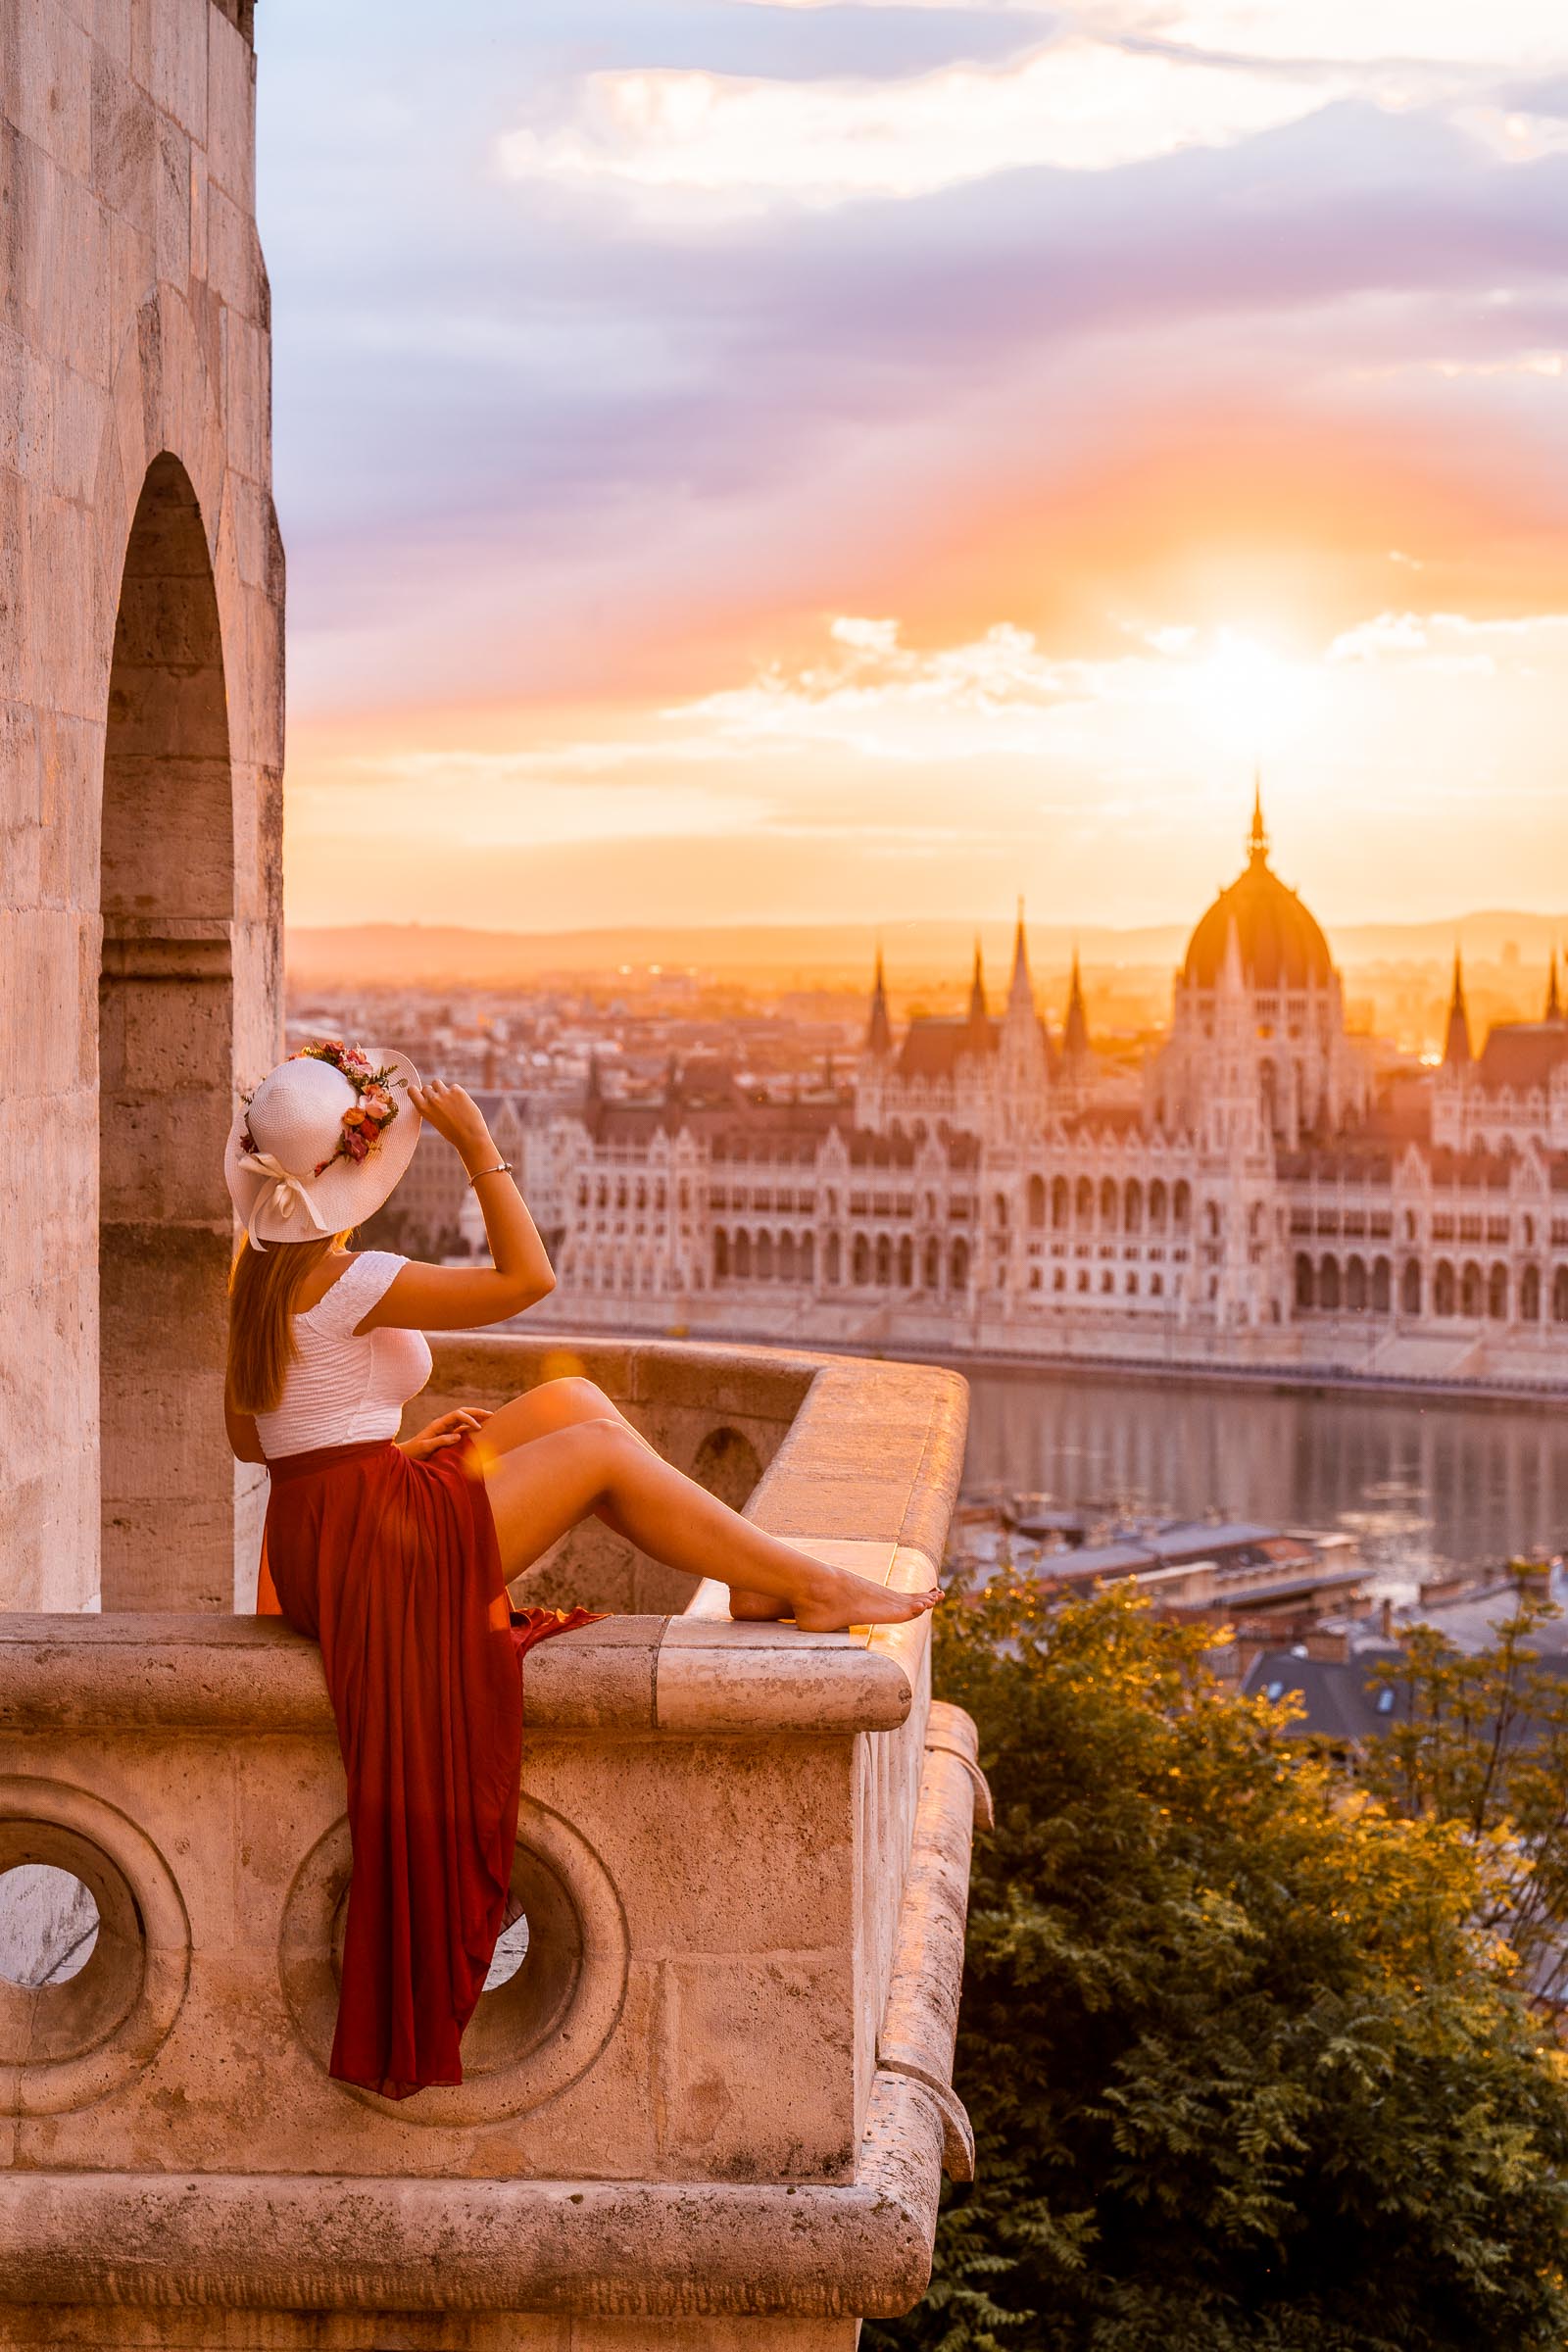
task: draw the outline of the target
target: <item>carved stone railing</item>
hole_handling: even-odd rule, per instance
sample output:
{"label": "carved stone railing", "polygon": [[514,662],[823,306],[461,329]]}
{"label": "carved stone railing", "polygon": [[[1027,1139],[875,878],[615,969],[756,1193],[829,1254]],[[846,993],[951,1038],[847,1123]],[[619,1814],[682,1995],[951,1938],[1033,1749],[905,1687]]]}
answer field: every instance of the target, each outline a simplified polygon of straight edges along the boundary
{"label": "carved stone railing", "polygon": [[[148,1615],[0,1618],[0,1866],[50,1864],[89,1889],[100,1921],[90,1960],[67,1981],[0,1989],[0,2345],[215,2346],[249,2313],[269,2347],[414,2345],[628,2352],[635,2346],[850,2352],[859,2316],[906,2310],[924,2290],[941,2172],[968,2169],[968,2126],[951,2088],[972,1807],[982,1790],[967,1718],[930,1702],[928,1624],[831,1637],[727,1622],[721,1594],[640,1559],[594,1523],[518,1585],[624,1611],[530,1655],[516,1887],[529,1923],[526,1958],[484,1996],[465,2043],[466,2082],[394,2106],[326,2077],[348,1851],[342,1774],[317,1652],[274,1621]],[[924,1583],[940,1558],[962,1452],[962,1383],[931,1370],[739,1349],[546,1344],[492,1338],[438,1342],[435,1382],[418,1409],[501,1396],[561,1369],[595,1377],[669,1456],[732,1490],[760,1472],[748,1511],[775,1532],[886,1581]]]}

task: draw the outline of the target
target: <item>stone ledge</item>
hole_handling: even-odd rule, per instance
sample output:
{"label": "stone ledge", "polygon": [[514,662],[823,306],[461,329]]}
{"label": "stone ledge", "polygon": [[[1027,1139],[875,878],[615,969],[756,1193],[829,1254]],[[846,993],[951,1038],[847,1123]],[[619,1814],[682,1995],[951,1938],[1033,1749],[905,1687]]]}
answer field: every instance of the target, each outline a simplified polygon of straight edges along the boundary
{"label": "stone ledge", "polygon": [[909,2310],[927,2284],[941,2176],[944,2120],[932,2092],[908,2077],[878,2075],[857,2180],[845,2187],[585,2181],[474,2181],[325,2177],[8,2173],[0,2176],[0,2304],[89,2302],[133,2307],[236,2306],[254,2310],[566,2313],[658,2318],[697,2315],[887,2316]]}
{"label": "stone ledge", "polygon": [[[790,1628],[622,1616],[578,1630],[532,1652],[525,1665],[525,1717],[532,1733],[611,1731],[684,1738],[707,1734],[814,1736],[894,1729],[907,1719],[914,1690],[906,1663],[855,1635],[799,1635]],[[99,1732],[116,1729],[330,1735],[334,1724],[317,1647],[275,1620],[127,1612],[75,1616],[21,1614],[0,1618],[0,1730]]]}
{"label": "stone ledge", "polygon": [[991,1822],[990,1795],[976,1761],[976,1733],[971,1719],[951,1703],[932,1701],[909,1869],[876,2056],[879,2068],[920,2082],[939,2102],[945,2121],[945,2168],[956,2180],[973,2179],[974,2143],[968,2118],[951,2083],[961,1985],[971,1843],[975,1817]]}

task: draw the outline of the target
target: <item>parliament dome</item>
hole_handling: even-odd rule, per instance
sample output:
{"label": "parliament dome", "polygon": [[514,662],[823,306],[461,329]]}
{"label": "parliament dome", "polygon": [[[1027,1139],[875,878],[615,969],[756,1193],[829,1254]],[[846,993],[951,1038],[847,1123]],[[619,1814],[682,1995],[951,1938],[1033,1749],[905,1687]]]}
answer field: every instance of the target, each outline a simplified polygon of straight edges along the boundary
{"label": "parliament dome", "polygon": [[1231,927],[1235,923],[1244,974],[1254,991],[1293,990],[1332,983],[1335,969],[1325,934],[1304,904],[1271,871],[1260,805],[1255,805],[1247,870],[1219,896],[1200,919],[1190,940],[1183,972],[1188,986],[1204,989],[1217,987],[1223,970]]}

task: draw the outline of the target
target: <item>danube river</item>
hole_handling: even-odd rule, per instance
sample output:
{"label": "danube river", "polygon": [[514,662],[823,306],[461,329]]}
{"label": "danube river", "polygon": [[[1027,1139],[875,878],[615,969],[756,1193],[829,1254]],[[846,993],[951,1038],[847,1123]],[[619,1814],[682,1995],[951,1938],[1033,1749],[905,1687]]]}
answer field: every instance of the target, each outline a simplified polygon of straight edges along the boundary
{"label": "danube river", "polygon": [[966,1371],[972,1397],[965,1488],[1040,1491],[1061,1505],[1086,1505],[1118,1513],[1223,1514],[1281,1525],[1351,1532],[1381,1583],[1439,1576],[1454,1568],[1494,1564],[1527,1550],[1568,1548],[1568,1408],[1420,1401],[1363,1395],[1268,1392],[1063,1372]]}

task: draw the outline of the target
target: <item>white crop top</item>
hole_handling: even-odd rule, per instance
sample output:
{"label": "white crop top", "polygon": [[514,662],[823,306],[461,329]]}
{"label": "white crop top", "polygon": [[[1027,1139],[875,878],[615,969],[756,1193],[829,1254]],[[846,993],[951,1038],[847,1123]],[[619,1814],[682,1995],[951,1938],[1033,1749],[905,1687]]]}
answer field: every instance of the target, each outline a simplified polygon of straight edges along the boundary
{"label": "white crop top", "polygon": [[355,1326],[376,1305],[408,1259],[387,1251],[361,1251],[314,1307],[293,1316],[293,1333],[298,1354],[287,1373],[278,1409],[255,1416],[262,1446],[269,1460],[330,1446],[396,1437],[404,1404],[426,1384],[433,1364],[424,1335],[415,1330],[387,1328],[355,1337]]}

